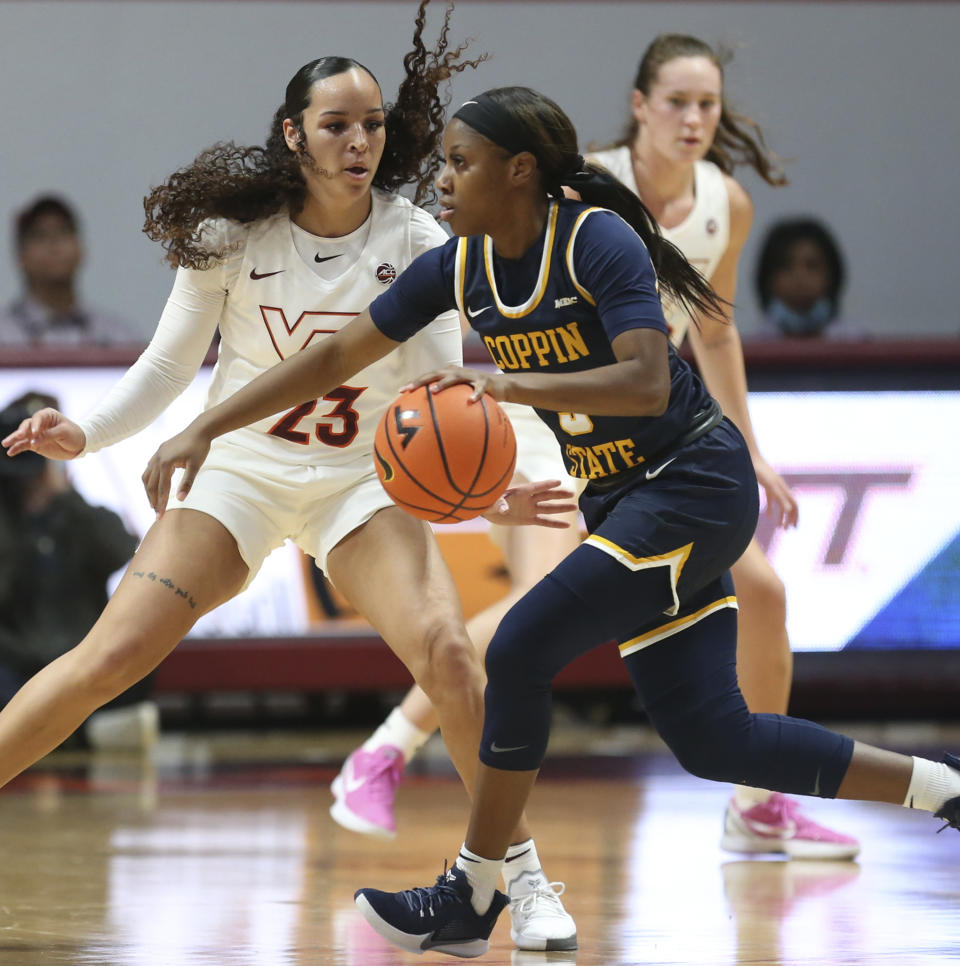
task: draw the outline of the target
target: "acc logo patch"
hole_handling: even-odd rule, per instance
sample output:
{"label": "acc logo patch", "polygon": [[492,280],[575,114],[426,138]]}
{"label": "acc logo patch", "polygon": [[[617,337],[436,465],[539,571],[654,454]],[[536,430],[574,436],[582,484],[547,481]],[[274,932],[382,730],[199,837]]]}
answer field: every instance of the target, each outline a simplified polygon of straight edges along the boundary
{"label": "acc logo patch", "polygon": [[388,262],[384,262],[377,266],[375,273],[377,280],[384,284],[390,284],[397,278],[397,272],[394,266]]}

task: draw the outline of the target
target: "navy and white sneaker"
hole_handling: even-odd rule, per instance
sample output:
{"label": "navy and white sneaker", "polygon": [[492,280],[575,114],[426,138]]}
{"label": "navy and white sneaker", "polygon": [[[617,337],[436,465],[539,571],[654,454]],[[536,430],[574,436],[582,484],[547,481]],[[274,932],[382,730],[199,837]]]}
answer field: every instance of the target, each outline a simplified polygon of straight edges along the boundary
{"label": "navy and white sneaker", "polygon": [[[935,817],[942,819],[946,823],[937,831],[942,831],[949,826],[960,831],[960,796],[949,799],[935,814]],[[960,773],[960,757],[949,753],[945,753],[943,762]]]}
{"label": "navy and white sneaker", "polygon": [[355,894],[355,903],[366,920],[381,936],[402,949],[412,953],[437,952],[463,958],[474,958],[488,952],[490,934],[498,917],[509,902],[503,893],[495,891],[489,910],[481,916],[476,913],[471,903],[472,889],[463,871],[455,866],[438,877],[434,886],[391,893],[373,889],[360,889]]}

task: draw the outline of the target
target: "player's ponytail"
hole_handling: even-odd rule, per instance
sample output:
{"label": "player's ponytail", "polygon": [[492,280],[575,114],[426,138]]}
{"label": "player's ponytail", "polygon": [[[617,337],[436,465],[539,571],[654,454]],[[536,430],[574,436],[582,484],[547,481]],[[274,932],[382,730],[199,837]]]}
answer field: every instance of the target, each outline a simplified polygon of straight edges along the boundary
{"label": "player's ponytail", "polygon": [[[146,196],[144,233],[165,247],[170,265],[204,269],[227,253],[205,245],[203,227],[207,219],[224,218],[244,224],[268,217],[285,207],[294,214],[301,210],[307,196],[302,170],[315,164],[306,147],[302,121],[317,82],[353,69],[363,70],[376,80],[370,69],[350,58],[331,56],[311,61],[296,72],[287,86],[283,103],[276,111],[264,146],[241,146],[231,142],[216,143]],[[448,98],[441,95],[441,87],[455,73],[484,61],[486,54],[472,60],[461,59],[466,43],[450,49],[448,39],[452,2],[447,4],[442,27],[433,49],[428,49],[422,39],[429,0],[421,0],[416,18],[412,49],[403,60],[405,75],[394,104],[385,104],[386,146],[372,184],[392,192],[410,183],[418,203],[429,195],[441,159],[439,150]],[[290,151],[282,127],[287,118],[298,127],[299,150]]]}
{"label": "player's ponytail", "polygon": [[609,209],[620,215],[640,236],[647,248],[664,294],[682,305],[694,317],[702,313],[724,320],[726,303],[713,290],[707,281],[686,259],[681,251],[663,237],[654,218],[638,197],[601,166],[584,161],[578,150],[576,133],[571,121],[556,103],[541,93],[526,87],[508,87],[488,91],[468,101],[453,115],[511,154],[530,151],[536,158],[544,190],[551,197],[562,198],[564,185],[574,189],[585,203]]}

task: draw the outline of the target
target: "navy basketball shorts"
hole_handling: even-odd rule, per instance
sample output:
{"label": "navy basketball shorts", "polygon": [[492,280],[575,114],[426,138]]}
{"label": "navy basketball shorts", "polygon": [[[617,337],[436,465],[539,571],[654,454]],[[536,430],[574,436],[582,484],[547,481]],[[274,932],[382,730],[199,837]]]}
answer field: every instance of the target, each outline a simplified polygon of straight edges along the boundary
{"label": "navy basketball shorts", "polygon": [[810,722],[776,715],[750,713],[738,687],[736,671],[736,602],[729,570],[753,537],[758,511],[758,489],[746,445],[733,425],[725,421],[706,435],[636,473],[624,486],[608,492],[592,484],[580,499],[591,536],[507,612],[488,649],[485,718],[479,758],[487,766],[508,770],[533,770],[541,765],[549,736],[552,684],[555,674],[581,654],[615,639],[649,720],[684,767],[698,777],[796,793],[835,797],[849,764],[854,742]]}
{"label": "navy basketball shorts", "polygon": [[[632,483],[609,492],[590,484],[579,501],[589,533],[579,562],[570,557],[553,572],[556,578],[585,603],[609,616],[611,636],[620,642],[622,653],[653,643],[711,604],[734,606],[729,582],[720,580],[743,552],[755,533],[759,507],[758,486],[745,441],[732,423],[725,419],[719,425],[689,445],[636,472]],[[711,585],[716,585],[717,601],[709,601]],[[592,551],[589,563],[586,551]]]}

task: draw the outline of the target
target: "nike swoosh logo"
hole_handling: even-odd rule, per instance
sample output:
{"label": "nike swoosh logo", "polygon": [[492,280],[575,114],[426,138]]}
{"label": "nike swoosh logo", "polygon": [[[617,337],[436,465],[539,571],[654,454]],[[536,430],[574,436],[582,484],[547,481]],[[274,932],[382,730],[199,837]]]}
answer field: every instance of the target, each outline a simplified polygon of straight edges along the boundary
{"label": "nike swoosh logo", "polygon": [[470,318],[473,318],[484,312],[488,310],[491,306],[489,305],[475,311],[467,307],[467,313]]}
{"label": "nike swoosh logo", "polygon": [[655,470],[647,470],[645,476],[646,480],[651,480],[655,478],[671,463],[677,458],[673,457],[662,464]]}
{"label": "nike swoosh logo", "polygon": [[255,268],[251,270],[249,277],[253,280],[258,280],[272,276],[283,272],[286,270],[280,270],[264,273],[257,273]]}
{"label": "nike swoosh logo", "polygon": [[364,777],[355,777],[352,762],[348,774],[344,775],[345,779],[344,783],[347,792],[351,793],[357,790],[366,784],[367,779]]}
{"label": "nike swoosh logo", "polygon": [[525,749],[528,745],[509,747],[501,747],[497,745],[496,740],[491,745],[491,751],[495,753],[502,753]]}
{"label": "nike swoosh logo", "polygon": [[339,253],[331,256],[321,257],[317,253],[314,259],[316,263],[323,263],[341,256],[344,253]]}

